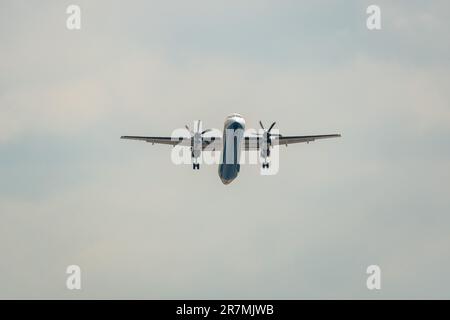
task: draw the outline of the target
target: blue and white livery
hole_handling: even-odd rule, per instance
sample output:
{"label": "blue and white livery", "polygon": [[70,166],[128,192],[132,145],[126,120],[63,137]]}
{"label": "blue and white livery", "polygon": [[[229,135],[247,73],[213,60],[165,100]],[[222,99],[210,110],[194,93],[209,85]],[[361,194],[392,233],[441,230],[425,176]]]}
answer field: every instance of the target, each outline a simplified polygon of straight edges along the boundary
{"label": "blue and white livery", "polygon": [[278,145],[285,145],[305,142],[309,143],[315,140],[322,139],[340,137],[340,134],[315,135],[297,136],[285,136],[271,132],[276,123],[272,123],[268,129],[265,128],[261,121],[259,123],[263,133],[256,133],[249,136],[245,135],[245,120],[239,113],[233,113],[225,119],[223,134],[222,136],[214,136],[206,135],[211,129],[201,131],[201,122],[197,121],[197,128],[193,132],[187,125],[186,128],[190,134],[189,138],[178,136],[174,137],[160,136],[149,137],[141,136],[122,136],[121,139],[127,139],[145,141],[154,144],[161,144],[190,147],[193,169],[197,171],[200,167],[199,160],[201,156],[202,152],[217,151],[221,150],[218,174],[223,184],[228,185],[238,176],[240,169],[240,165],[241,151],[259,151],[262,159],[262,169],[268,169],[270,164],[269,159],[272,147]]}

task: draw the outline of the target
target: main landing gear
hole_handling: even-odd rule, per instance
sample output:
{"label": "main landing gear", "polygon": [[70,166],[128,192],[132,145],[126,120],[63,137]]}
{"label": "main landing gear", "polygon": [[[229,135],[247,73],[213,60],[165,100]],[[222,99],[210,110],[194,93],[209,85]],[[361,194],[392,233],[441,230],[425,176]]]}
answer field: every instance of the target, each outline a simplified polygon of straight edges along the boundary
{"label": "main landing gear", "polygon": [[269,169],[269,163],[263,163],[262,166],[263,169]]}

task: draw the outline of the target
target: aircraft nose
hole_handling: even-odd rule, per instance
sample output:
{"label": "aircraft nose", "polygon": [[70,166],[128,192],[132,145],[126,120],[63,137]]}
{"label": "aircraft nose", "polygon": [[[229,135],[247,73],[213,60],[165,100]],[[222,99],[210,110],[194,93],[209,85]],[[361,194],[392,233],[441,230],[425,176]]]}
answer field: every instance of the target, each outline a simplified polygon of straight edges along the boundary
{"label": "aircraft nose", "polygon": [[225,185],[227,185],[231,183],[234,179],[225,179],[221,178],[222,183]]}

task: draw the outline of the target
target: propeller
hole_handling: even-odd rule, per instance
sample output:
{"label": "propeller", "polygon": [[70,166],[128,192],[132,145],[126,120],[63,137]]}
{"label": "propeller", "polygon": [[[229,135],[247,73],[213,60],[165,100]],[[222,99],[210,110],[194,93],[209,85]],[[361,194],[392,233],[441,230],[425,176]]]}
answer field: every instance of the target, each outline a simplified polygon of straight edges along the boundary
{"label": "propeller", "polygon": [[213,130],[211,129],[207,129],[200,132],[201,128],[201,124],[202,122],[203,121],[199,120],[197,122],[197,129],[194,131],[190,129],[188,125],[185,125],[185,128],[190,132],[191,136],[194,136],[200,134],[201,136]]}
{"label": "propeller", "polygon": [[276,133],[271,133],[272,130],[276,124],[276,122],[274,122],[270,125],[269,129],[265,129],[264,125],[263,125],[262,121],[259,121],[259,123],[263,131],[263,133],[262,134],[258,132],[255,133],[257,136],[264,137],[267,142],[270,143],[270,137],[272,136],[276,136],[280,137],[283,135]]}
{"label": "propeller", "polygon": [[281,137],[281,134],[275,133],[271,133],[272,129],[276,126],[276,122],[274,122],[270,125],[269,129],[266,129],[263,124],[260,120],[259,123],[263,132],[262,134],[258,132],[256,134],[258,138],[262,138],[262,142],[260,146],[261,148],[261,156],[265,159],[263,164],[263,168],[268,168],[269,164],[267,162],[267,158],[271,157],[270,156],[270,149],[272,144],[272,140],[271,138],[272,136]]}
{"label": "propeller", "polygon": [[195,122],[198,124],[194,123],[195,131],[190,129],[189,125],[185,125],[185,128],[190,132],[191,138],[191,147],[194,153],[196,154],[202,150],[202,141],[204,138],[204,134],[208,133],[208,132],[212,131],[212,129],[208,129],[201,131],[202,123],[201,119]]}
{"label": "propeller", "polygon": [[[273,128],[275,126],[276,122],[273,122],[267,131],[267,132],[271,133],[270,132]],[[259,121],[259,123],[262,129],[265,131],[264,125],[263,125],[262,121]]]}

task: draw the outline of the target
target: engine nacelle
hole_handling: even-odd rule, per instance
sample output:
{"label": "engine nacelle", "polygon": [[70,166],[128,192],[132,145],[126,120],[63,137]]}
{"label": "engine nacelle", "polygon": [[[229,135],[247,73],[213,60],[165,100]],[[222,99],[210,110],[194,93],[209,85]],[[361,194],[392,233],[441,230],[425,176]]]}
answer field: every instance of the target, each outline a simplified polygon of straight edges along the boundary
{"label": "engine nacelle", "polygon": [[198,132],[197,132],[193,135],[192,139],[191,148],[191,154],[193,166],[194,171],[196,169],[198,170],[200,166],[198,159],[200,158],[202,150],[203,143],[202,134]]}
{"label": "engine nacelle", "polygon": [[262,158],[266,158],[270,157],[270,148],[268,145],[267,147],[261,148],[261,152],[260,153]]}
{"label": "engine nacelle", "polygon": [[271,145],[270,134],[269,132],[265,131],[262,137],[261,142],[260,149],[261,147],[261,157],[266,159],[267,158],[270,156],[270,149]]}

